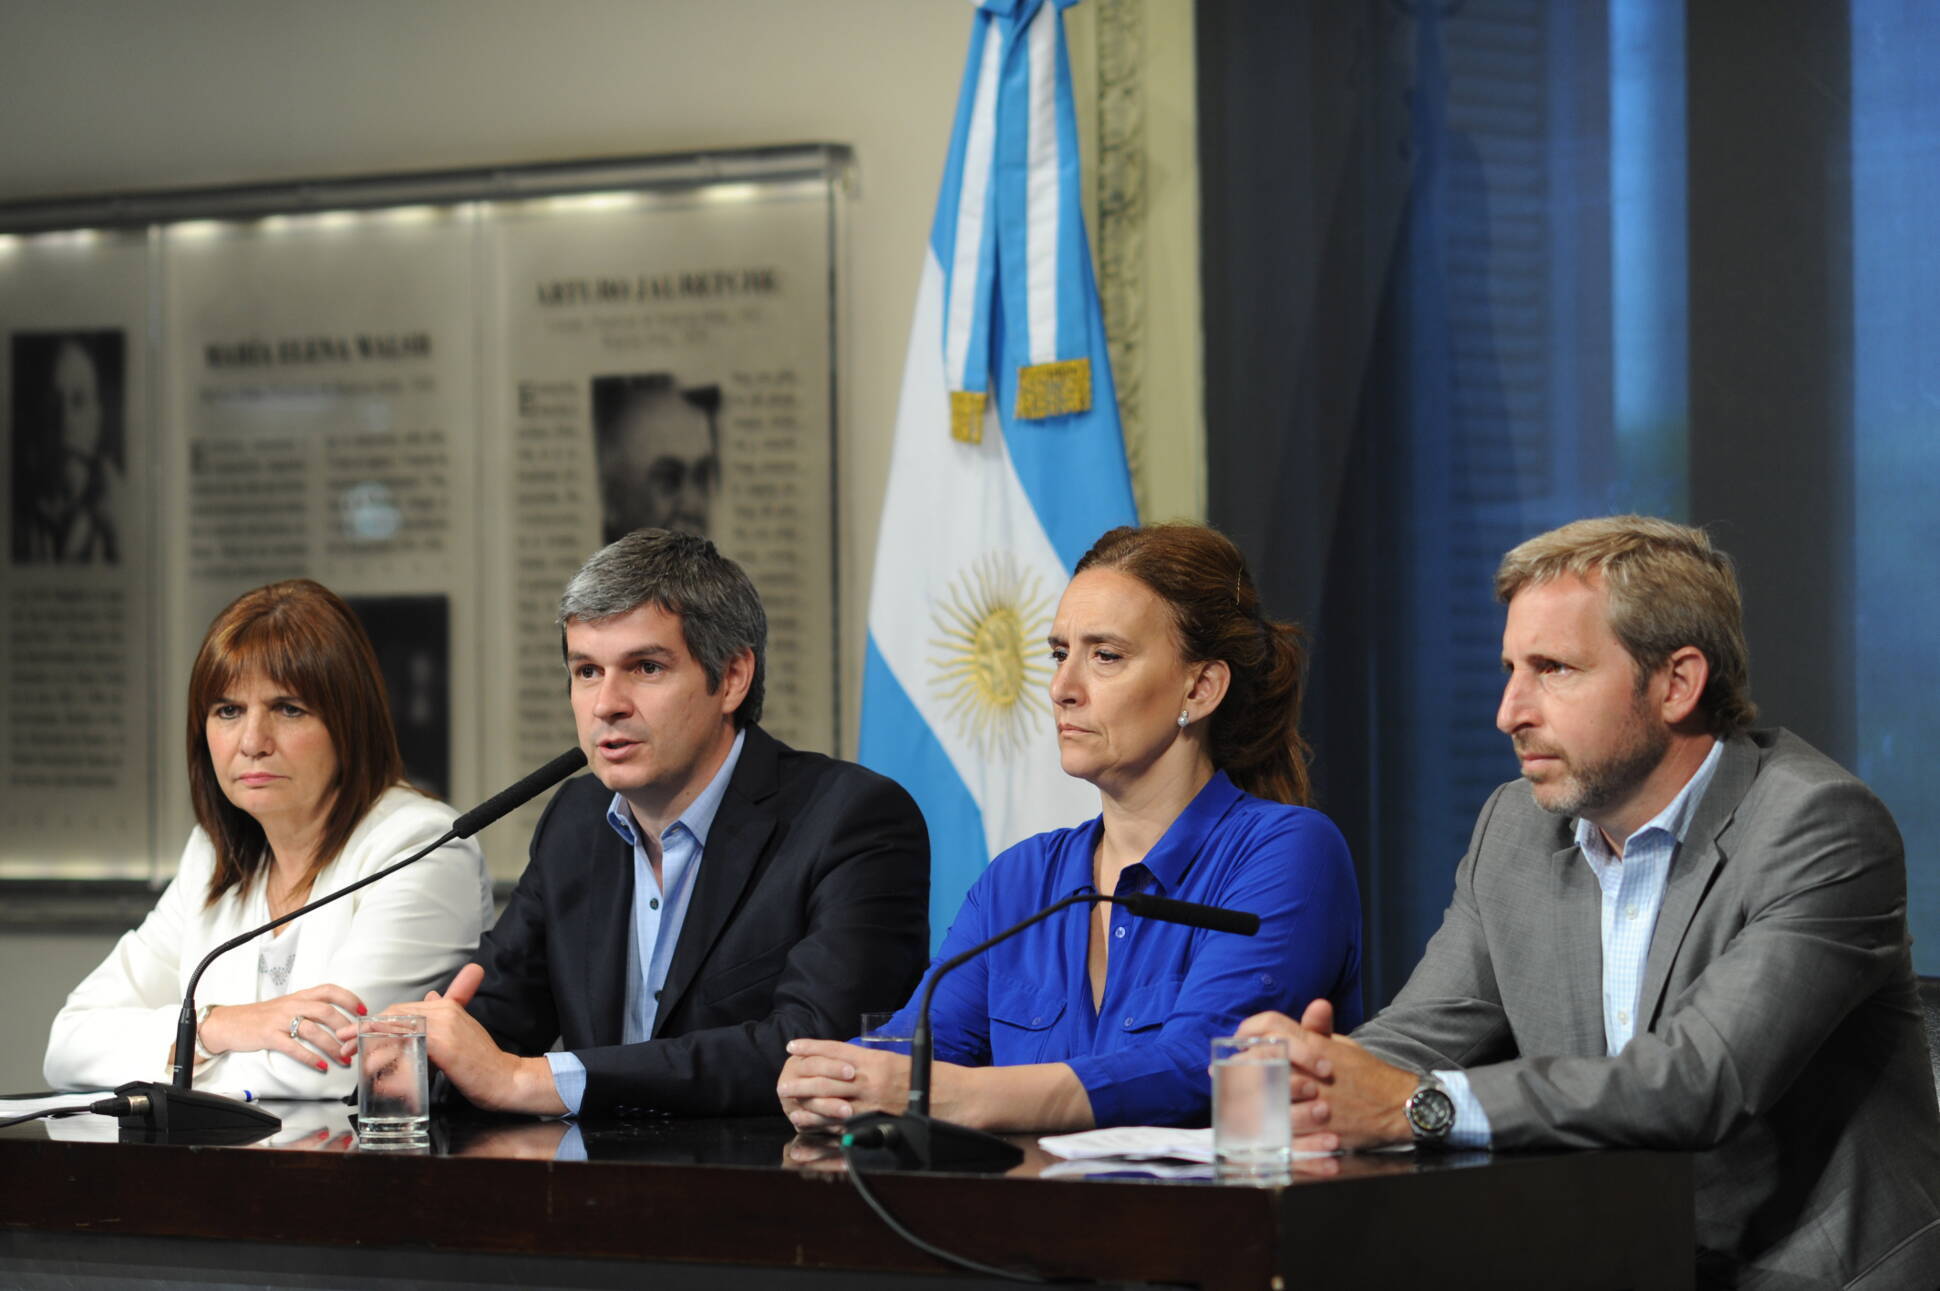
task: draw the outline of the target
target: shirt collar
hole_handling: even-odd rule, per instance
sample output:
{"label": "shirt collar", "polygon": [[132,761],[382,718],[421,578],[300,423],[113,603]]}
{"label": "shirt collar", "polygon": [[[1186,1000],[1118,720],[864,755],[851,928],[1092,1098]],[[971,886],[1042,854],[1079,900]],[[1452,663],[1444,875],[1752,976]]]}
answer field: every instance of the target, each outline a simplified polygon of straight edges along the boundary
{"label": "shirt collar", "polygon": [[[708,784],[663,834],[670,833],[676,828],[685,827],[698,846],[704,848],[713,821],[723,800],[745,743],[745,729],[737,732],[729,752],[722,764]],[[607,814],[608,823],[631,848],[642,845],[630,810],[622,795],[616,792],[610,802]]]}
{"label": "shirt collar", "polygon": [[[1674,842],[1681,844],[1697,807],[1714,775],[1722,756],[1725,740],[1715,739],[1712,748],[1697,770],[1676,795],[1659,813],[1637,829],[1624,843],[1625,853],[1630,850],[1630,842],[1654,830],[1659,830],[1669,835]],[[1574,824],[1575,842],[1584,852],[1600,859],[1613,860],[1618,857],[1605,841],[1601,830],[1587,818],[1577,818]]]}
{"label": "shirt collar", "polygon": [[1213,826],[1243,795],[1222,769],[1214,775],[1166,830],[1142,862],[1167,890],[1174,890],[1181,884],[1202,842]]}

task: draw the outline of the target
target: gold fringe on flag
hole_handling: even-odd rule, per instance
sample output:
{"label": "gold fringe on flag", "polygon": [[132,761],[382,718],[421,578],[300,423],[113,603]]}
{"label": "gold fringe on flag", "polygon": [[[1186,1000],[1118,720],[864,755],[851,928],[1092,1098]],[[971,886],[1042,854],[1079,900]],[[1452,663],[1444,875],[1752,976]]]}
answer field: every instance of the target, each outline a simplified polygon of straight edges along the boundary
{"label": "gold fringe on flag", "polygon": [[969,444],[981,444],[987,395],[980,391],[952,391],[950,395],[951,409],[951,437],[957,441]]}
{"label": "gold fringe on flag", "polygon": [[1092,406],[1091,370],[1089,358],[1076,358],[1020,368],[1016,415],[1021,419],[1039,419],[1085,411]]}

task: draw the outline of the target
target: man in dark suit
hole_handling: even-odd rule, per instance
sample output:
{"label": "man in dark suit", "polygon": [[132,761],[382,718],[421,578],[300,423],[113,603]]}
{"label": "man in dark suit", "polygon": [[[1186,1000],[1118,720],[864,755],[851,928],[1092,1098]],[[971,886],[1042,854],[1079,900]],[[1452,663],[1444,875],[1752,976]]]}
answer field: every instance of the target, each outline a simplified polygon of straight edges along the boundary
{"label": "man in dark suit", "polygon": [[1503,559],[1496,590],[1507,605],[1499,727],[1512,738],[1524,777],[1497,790],[1478,819],[1444,922],[1394,1003],[1347,1039],[1335,1038],[1324,1001],[1296,1022],[1273,1013],[1250,1019],[1242,1031],[1287,1034],[1295,1061],[1296,1129],[1311,1148],[1399,1142],[1504,1148],[1627,1146],[1696,1152],[1698,1274],[1707,1285],[1932,1288],[1940,1269],[1940,1132],[1905,924],[1906,884],[1902,844],[1887,810],[1857,779],[1786,731],[1753,731],[1738,587],[1727,560],[1700,531],[1639,516],[1582,521],[1524,543]]}
{"label": "man in dark suit", "polygon": [[704,538],[649,528],[631,533],[593,555],[565,589],[559,616],[577,734],[594,773],[564,785],[545,811],[531,843],[531,859],[502,917],[445,995],[408,1007],[427,1016],[430,1059],[472,1103],[492,1110],[597,1116],[758,1114],[774,1111],[773,1087],[792,1037],[853,1033],[861,1010],[895,1008],[914,986],[927,957],[928,842],[920,812],[901,786],[855,765],[788,748],[760,729],[767,620],[751,581]]}

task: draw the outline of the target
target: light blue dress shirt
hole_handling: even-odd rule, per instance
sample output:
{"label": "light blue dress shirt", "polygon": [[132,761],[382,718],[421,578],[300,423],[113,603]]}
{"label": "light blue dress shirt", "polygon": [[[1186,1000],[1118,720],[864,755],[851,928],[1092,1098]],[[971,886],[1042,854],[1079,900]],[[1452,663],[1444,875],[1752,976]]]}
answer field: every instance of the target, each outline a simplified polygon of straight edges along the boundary
{"label": "light blue dress shirt", "polygon": [[[706,787],[657,841],[638,828],[623,797],[616,792],[607,811],[608,823],[632,847],[634,870],[632,914],[633,935],[629,942],[622,1043],[636,1043],[652,1038],[659,999],[686,914],[708,834],[744,746],[745,733],[737,733],[728,755]],[[546,1054],[559,1096],[571,1115],[579,1112],[586,1084],[586,1069],[572,1052]],[[656,882],[651,861],[657,849],[662,859],[662,880]]]}
{"label": "light blue dress shirt", "polygon": [[[1608,1056],[1618,1055],[1635,1034],[1641,984],[1653,934],[1663,902],[1670,868],[1691,819],[1720,762],[1723,744],[1718,740],[1691,779],[1664,809],[1625,840],[1621,856],[1609,846],[1600,829],[1586,818],[1575,820],[1575,842],[1599,883],[1603,1022]],[[1485,1112],[1473,1095],[1466,1075],[1459,1071],[1434,1072],[1449,1093],[1457,1114],[1446,1143],[1453,1147],[1488,1147],[1491,1133]]]}

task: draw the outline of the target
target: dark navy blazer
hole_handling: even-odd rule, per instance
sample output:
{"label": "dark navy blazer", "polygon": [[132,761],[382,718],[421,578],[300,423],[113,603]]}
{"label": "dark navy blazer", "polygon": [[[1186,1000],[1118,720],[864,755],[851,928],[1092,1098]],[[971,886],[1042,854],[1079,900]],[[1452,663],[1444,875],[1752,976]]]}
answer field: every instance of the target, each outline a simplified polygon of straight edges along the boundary
{"label": "dark navy blazer", "polygon": [[665,1114],[712,1116],[776,1113],[775,1085],[790,1038],[853,1034],[860,1011],[894,1007],[920,972],[928,942],[929,840],[919,809],[900,785],[858,766],[789,748],[753,725],[711,830],[662,994],[652,1039],[622,1045],[633,881],[632,852],[605,819],[613,794],[592,776],[580,776],[559,789],[534,832],[529,863],[502,917],[481,943],[478,957],[487,974],[469,1009],[504,1049],[528,1056],[543,1053],[558,1039],[583,1062],[588,1072],[583,1117]]}

